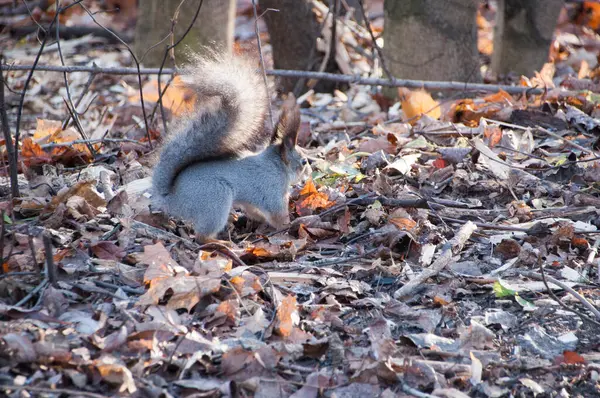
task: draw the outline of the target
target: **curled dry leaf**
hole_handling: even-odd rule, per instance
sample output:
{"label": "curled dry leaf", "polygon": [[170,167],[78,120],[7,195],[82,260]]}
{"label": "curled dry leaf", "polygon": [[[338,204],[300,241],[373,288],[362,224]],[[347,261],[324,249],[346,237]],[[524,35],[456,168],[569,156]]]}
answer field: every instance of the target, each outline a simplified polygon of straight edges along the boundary
{"label": "curled dry leaf", "polygon": [[127,392],[130,394],[136,393],[137,389],[131,371],[123,364],[119,363],[116,358],[109,356],[104,356],[93,362],[94,366],[98,371],[103,379],[109,383],[119,385],[119,392]]}
{"label": "curled dry leaf", "polygon": [[290,337],[295,326],[298,325],[300,319],[298,311],[296,298],[293,296],[286,296],[282,301],[277,310],[277,314],[276,316],[277,320],[276,329],[277,333],[283,337]]}
{"label": "curled dry leaf", "polygon": [[404,113],[405,120],[412,123],[416,122],[416,119],[425,114],[435,119],[439,119],[441,116],[441,111],[439,103],[432,98],[430,94],[423,90],[418,90],[412,91],[405,88],[399,88],[398,92],[401,99],[402,109]]}
{"label": "curled dry leaf", "polygon": [[208,277],[195,277],[180,274],[172,277],[167,277],[155,280],[151,284],[149,290],[140,297],[137,303],[138,306],[157,305],[164,298],[167,293],[170,293],[166,307],[170,309],[179,309],[184,308],[189,311],[205,296],[218,292],[221,286],[221,282],[220,278]]}

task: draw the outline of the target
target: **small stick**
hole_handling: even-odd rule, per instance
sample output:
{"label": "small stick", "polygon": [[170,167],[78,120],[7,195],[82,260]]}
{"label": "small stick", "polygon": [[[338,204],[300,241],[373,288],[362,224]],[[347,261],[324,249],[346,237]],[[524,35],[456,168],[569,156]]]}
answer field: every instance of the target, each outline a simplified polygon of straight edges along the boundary
{"label": "small stick", "polygon": [[262,51],[262,47],[260,37],[258,23],[259,17],[257,11],[256,0],[252,0],[252,3],[255,21],[255,33],[257,40],[257,45],[263,78],[267,94],[269,109],[268,107],[271,126],[273,129],[275,125],[273,114],[271,100],[268,89],[268,84],[267,77],[265,72],[266,70]]}
{"label": "small stick", "polygon": [[[541,275],[534,272],[522,271],[519,273],[530,278],[543,281],[550,294],[553,298],[556,301],[564,308],[575,313],[584,319],[589,321],[597,325],[600,325],[600,323],[588,317],[569,307],[557,298],[546,283],[549,282],[562,288],[579,300],[583,305],[595,315],[597,319],[600,319],[600,312],[586,299],[571,287],[556,279],[545,275],[546,274]],[[542,273],[544,271],[540,268]]]}
{"label": "small stick", "polygon": [[438,274],[456,258],[458,253],[462,250],[466,242],[477,228],[475,224],[469,221],[464,225],[463,225],[454,238],[444,245],[442,253],[440,255],[429,268],[424,269],[422,272],[413,279],[408,282],[394,293],[394,298],[397,299],[412,294],[417,288],[420,285],[428,279]]}
{"label": "small stick", "polygon": [[5,211],[3,208],[0,213],[1,220],[0,221],[0,274],[1,276],[4,272],[3,268],[4,260],[4,253],[3,255],[4,247],[5,223],[4,222]]}
{"label": "small stick", "polygon": [[35,248],[33,238],[31,235],[28,235],[28,243],[31,251],[33,262],[37,271],[40,276],[43,271],[42,267],[40,267],[37,261],[36,256]]}
{"label": "small stick", "polygon": [[[11,192],[13,199],[19,197],[18,174],[18,154],[16,153],[10,130],[7,114],[4,93],[4,77],[1,70],[0,72],[0,120],[5,141],[7,155],[8,157],[9,171],[11,187]],[[2,56],[0,56],[0,65],[2,62]]]}
{"label": "small stick", "polygon": [[57,287],[57,274],[55,266],[53,259],[52,242],[50,236],[46,232],[43,236],[43,241],[45,250],[46,258],[46,271],[47,277],[53,287]]}

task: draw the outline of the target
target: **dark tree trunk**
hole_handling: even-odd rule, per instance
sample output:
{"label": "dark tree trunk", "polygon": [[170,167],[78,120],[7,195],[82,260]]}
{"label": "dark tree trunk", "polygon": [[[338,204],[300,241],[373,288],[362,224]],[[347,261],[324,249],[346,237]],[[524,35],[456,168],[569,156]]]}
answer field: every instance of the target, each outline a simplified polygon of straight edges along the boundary
{"label": "dark tree trunk", "polygon": [[476,15],[478,0],[385,0],[384,9],[384,53],[389,69],[395,77],[405,79],[462,81],[476,82],[481,80],[477,41]]}
{"label": "dark tree trunk", "polygon": [[[235,0],[204,0],[199,14],[192,28],[181,43],[175,48],[177,62],[186,61],[188,51],[201,52],[205,46],[216,47],[225,51],[231,51],[233,43],[233,37],[235,17]],[[135,36],[135,52],[138,57],[142,57],[144,53],[154,45],[162,40],[169,34],[171,27],[171,20],[181,0],[139,0],[139,5]],[[175,29],[175,41],[182,37],[192,21],[197,9],[200,0],[188,0],[182,5]],[[142,64],[149,67],[158,67],[163,59],[166,47],[172,43],[169,39],[147,52]],[[168,57],[166,66],[172,66]]]}
{"label": "dark tree trunk", "polygon": [[[279,10],[279,12],[267,11],[264,17],[269,32],[273,55],[274,67],[278,69],[307,70],[313,70],[319,67],[322,59],[316,49],[316,41],[320,34],[319,27],[312,9],[311,0],[260,0],[260,8],[264,11],[270,8]],[[290,78],[280,78],[279,83],[280,91],[287,92],[293,91],[297,95],[306,90],[306,79]],[[325,90],[332,87],[331,82],[320,82],[314,89]],[[326,71],[335,70],[335,63],[329,62]],[[334,60],[335,54],[330,54],[330,60]]]}
{"label": "dark tree trunk", "polygon": [[555,26],[563,4],[563,0],[499,0],[494,40],[494,52],[492,58],[492,71],[498,75],[505,75],[511,72],[521,75],[532,76],[534,71],[539,71],[548,58],[548,54],[552,39]]}

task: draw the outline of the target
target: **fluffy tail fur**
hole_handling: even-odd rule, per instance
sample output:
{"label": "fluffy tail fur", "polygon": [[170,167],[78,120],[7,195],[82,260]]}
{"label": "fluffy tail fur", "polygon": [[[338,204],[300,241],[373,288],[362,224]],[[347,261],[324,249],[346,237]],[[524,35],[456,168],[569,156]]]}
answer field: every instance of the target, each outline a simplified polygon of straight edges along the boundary
{"label": "fluffy tail fur", "polygon": [[253,66],[244,58],[229,56],[213,55],[207,58],[196,57],[195,63],[183,74],[182,79],[184,83],[196,92],[199,101],[205,101],[207,97],[215,97],[220,99],[220,103],[209,112],[197,110],[178,121],[163,147],[153,174],[153,199],[159,207],[164,203],[178,174],[189,165],[210,160],[240,157],[249,152],[255,151],[262,146],[269,143],[270,133],[264,126],[268,103],[265,85]]}

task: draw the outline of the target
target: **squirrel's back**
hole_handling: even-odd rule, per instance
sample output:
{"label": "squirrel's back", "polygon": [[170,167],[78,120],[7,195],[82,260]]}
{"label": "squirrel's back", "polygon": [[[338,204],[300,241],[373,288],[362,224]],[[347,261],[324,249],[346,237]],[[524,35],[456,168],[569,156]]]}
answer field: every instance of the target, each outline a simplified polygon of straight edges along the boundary
{"label": "squirrel's back", "polygon": [[265,86],[255,67],[246,59],[232,56],[212,54],[206,57],[197,56],[194,64],[188,68],[182,76],[183,82],[196,93],[198,102],[205,102],[210,96],[221,101],[210,110],[197,109],[176,122],[174,127],[162,148],[159,160],[154,169],[152,183],[153,203],[159,207],[164,207],[178,174],[187,167],[196,163],[219,159],[236,158],[255,151],[269,143],[271,132],[265,128],[268,100]]}

